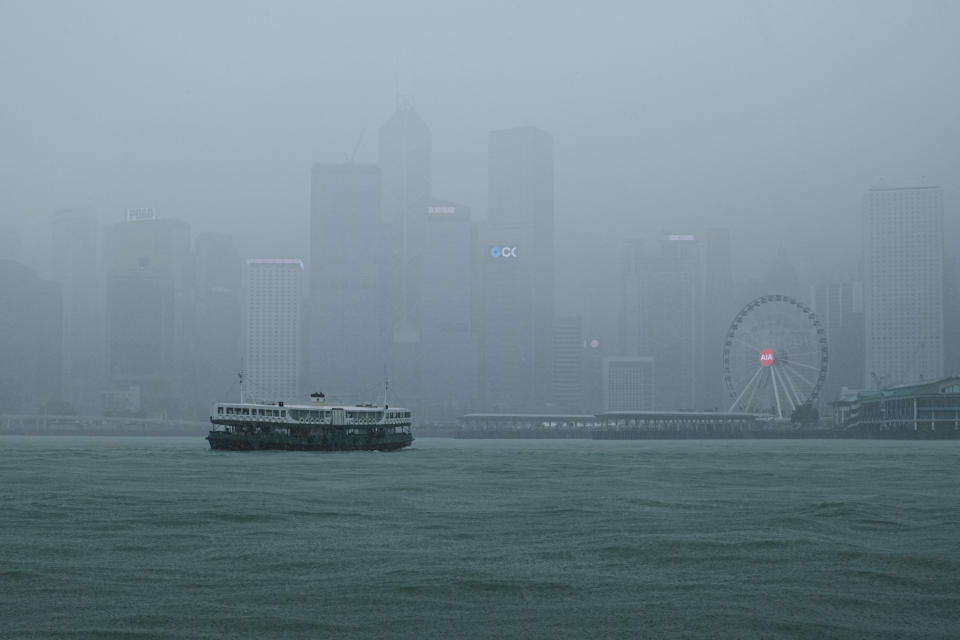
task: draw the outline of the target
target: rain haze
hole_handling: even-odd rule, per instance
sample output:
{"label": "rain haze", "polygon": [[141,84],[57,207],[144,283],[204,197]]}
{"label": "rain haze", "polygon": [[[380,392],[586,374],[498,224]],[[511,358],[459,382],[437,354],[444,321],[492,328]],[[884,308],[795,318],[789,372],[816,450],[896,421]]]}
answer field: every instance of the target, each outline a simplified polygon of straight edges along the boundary
{"label": "rain haze", "polygon": [[1,637],[352,638],[958,638],[957,470],[960,466],[960,1],[723,1],[106,1],[0,0],[0,613]]}
{"label": "rain haze", "polygon": [[111,222],[130,206],[148,206],[189,222],[196,233],[214,229],[234,234],[243,254],[306,254],[311,163],[342,160],[345,153],[375,163],[378,129],[393,113],[398,91],[410,98],[433,134],[434,192],[471,205],[475,218],[485,216],[487,131],[532,124],[553,134],[556,150],[556,225],[559,280],[573,285],[557,288],[562,305],[580,312],[582,293],[603,276],[602,248],[624,236],[716,225],[730,228],[738,276],[758,276],[777,247],[785,244],[802,275],[812,280],[839,272],[856,275],[860,199],[867,186],[923,180],[953,192],[958,173],[959,10],[952,2],[765,2],[607,3],[287,2],[270,3],[8,2],[0,3],[3,93],[0,185],[5,222],[23,228],[32,244],[46,238],[48,213],[60,206],[83,203]]}
{"label": "rain haze", "polygon": [[[241,258],[290,258],[311,261],[311,168],[314,163],[377,163],[379,131],[401,105],[411,105],[429,129],[428,196],[463,204],[478,225],[491,218],[488,206],[489,132],[529,125],[550,134],[553,147],[552,270],[556,295],[548,315],[579,318],[584,336],[602,339],[607,355],[625,355],[621,268],[624,240],[703,235],[707,229],[724,229],[731,278],[757,294],[778,292],[770,274],[780,268],[805,300],[816,282],[861,280],[861,214],[866,190],[883,185],[938,185],[950,214],[958,173],[960,8],[949,2],[748,3],[516,3],[376,2],[184,3],[116,2],[0,4],[0,71],[5,93],[0,109],[0,211],[11,254],[46,277],[56,261],[49,233],[52,212],[73,207],[93,212],[105,233],[133,208],[155,209],[161,218],[185,221],[193,238],[211,232],[230,235]],[[946,215],[947,257],[956,245],[957,224]],[[720,353],[709,335],[696,348],[699,353]],[[750,299],[740,292],[724,301],[734,310]],[[732,318],[725,305],[716,324]],[[706,397],[693,405],[716,405]]]}

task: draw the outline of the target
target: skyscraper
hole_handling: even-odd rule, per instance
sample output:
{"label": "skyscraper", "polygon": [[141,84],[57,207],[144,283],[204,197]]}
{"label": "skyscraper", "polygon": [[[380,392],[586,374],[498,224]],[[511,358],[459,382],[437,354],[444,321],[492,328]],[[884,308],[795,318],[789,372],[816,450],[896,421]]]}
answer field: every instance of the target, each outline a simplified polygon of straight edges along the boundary
{"label": "skyscraper", "polygon": [[63,287],[60,283],[41,279],[35,271],[16,261],[0,258],[0,408],[5,413],[42,413],[59,412],[62,373]]}
{"label": "skyscraper", "polygon": [[423,288],[421,263],[424,259],[429,208],[431,203],[432,163],[432,144],[430,130],[408,101],[399,101],[395,112],[379,132],[379,161],[381,173],[381,216],[390,241],[384,256],[389,262],[385,283],[385,292],[389,305],[386,318],[392,386],[398,397],[409,406],[418,409],[425,390],[422,375]]}
{"label": "skyscraper", "polygon": [[623,339],[629,348],[627,355],[653,357],[656,369],[656,386],[654,396],[657,410],[700,410],[703,403],[701,391],[703,370],[702,361],[703,326],[700,245],[695,236],[684,234],[662,236],[655,250],[648,250],[638,243],[627,248],[624,276],[625,290],[624,313],[620,324],[640,333],[637,339],[625,334]]}
{"label": "skyscraper", "polygon": [[862,387],[864,362],[862,357],[864,336],[862,324],[863,318],[862,284],[858,282],[827,282],[814,285],[811,290],[812,309],[825,329],[828,342],[829,364],[823,389],[820,394],[820,399],[829,402],[837,399],[843,386],[858,389]]}
{"label": "skyscraper", "polygon": [[518,411],[543,409],[551,398],[554,295],[554,176],[553,139],[549,134],[532,126],[494,131],[489,134],[488,181],[488,224],[482,249],[483,271],[483,310],[482,381],[487,410]]}
{"label": "skyscraper", "polygon": [[558,412],[577,413],[584,413],[584,351],[586,347],[583,332],[581,317],[564,317],[555,319],[553,353],[553,410]]}
{"label": "skyscraper", "polygon": [[154,209],[130,209],[126,218],[111,229],[107,245],[107,375],[112,390],[125,394],[132,389],[141,396],[140,407],[149,415],[180,415],[183,409],[184,387],[189,377],[186,370],[187,351],[192,343],[187,335],[191,301],[191,273],[190,228],[186,222],[159,218]]}
{"label": "skyscraper", "polygon": [[652,357],[609,357],[603,359],[603,411],[650,411],[654,409],[655,388],[654,361]]}
{"label": "skyscraper", "polygon": [[938,186],[871,188],[864,198],[864,242],[865,380],[866,384],[882,386],[936,379],[944,375],[943,276],[943,194]]}
{"label": "skyscraper", "polygon": [[[427,209],[419,278],[421,285],[421,339],[419,345],[419,358],[422,382],[416,408],[423,422],[453,425],[458,417],[475,409],[478,404],[478,336],[473,321],[474,286],[472,282],[475,257],[475,230],[468,207],[451,202],[433,200]],[[400,394],[399,400],[407,405],[407,398]]]}
{"label": "skyscraper", "polygon": [[289,401],[297,398],[300,391],[299,381],[301,345],[301,302],[304,265],[300,259],[248,259],[247,264],[246,300],[245,365],[246,396],[255,401]]}
{"label": "skyscraper", "polygon": [[718,408],[728,403],[723,381],[722,347],[731,323],[743,305],[734,294],[729,230],[725,228],[708,228],[705,233],[704,250],[703,311],[703,340],[702,391],[704,408]]}
{"label": "skyscraper", "polygon": [[[380,216],[380,169],[374,165],[344,163],[340,164],[315,164],[312,168],[309,320],[306,332],[309,359],[305,384],[309,388],[323,391],[329,398],[347,402],[373,401],[380,391],[386,360],[385,321],[390,302],[383,284],[388,266],[382,258],[388,247]],[[390,243],[398,242],[395,237],[390,237]]]}
{"label": "skyscraper", "polygon": [[198,235],[195,241],[196,266],[195,291],[196,312],[195,317],[195,346],[191,355],[193,378],[191,393],[198,410],[206,411],[215,400],[232,400],[236,397],[224,397],[240,366],[243,346],[243,333],[241,305],[241,287],[242,263],[231,236],[223,233],[204,233]]}
{"label": "skyscraper", "polygon": [[643,242],[638,239],[630,239],[625,242],[621,249],[620,260],[620,292],[618,329],[619,333],[618,353],[622,356],[637,356],[641,354],[642,337],[647,326],[643,321],[641,313],[641,286],[645,267]]}
{"label": "skyscraper", "polygon": [[98,395],[103,383],[103,354],[104,336],[102,328],[103,292],[98,261],[99,251],[99,225],[94,212],[80,208],[70,208],[56,211],[52,219],[52,253],[50,265],[52,279],[63,285],[63,371],[64,375],[63,390],[64,400],[80,413],[90,414],[100,411]]}

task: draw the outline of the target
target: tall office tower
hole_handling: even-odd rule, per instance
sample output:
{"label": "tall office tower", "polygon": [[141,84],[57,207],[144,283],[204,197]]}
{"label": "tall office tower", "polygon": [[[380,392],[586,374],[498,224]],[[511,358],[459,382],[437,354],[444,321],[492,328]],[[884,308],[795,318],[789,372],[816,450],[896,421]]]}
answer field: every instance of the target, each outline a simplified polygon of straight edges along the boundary
{"label": "tall office tower", "polygon": [[583,332],[581,317],[564,317],[555,319],[554,330],[553,357],[553,397],[551,411],[570,413],[582,413],[584,404],[584,351],[586,347]]}
{"label": "tall office tower", "polygon": [[618,329],[619,333],[618,353],[623,356],[636,356],[640,354],[643,333],[647,326],[641,323],[641,286],[645,267],[643,242],[638,239],[630,239],[625,242],[621,249],[620,260],[620,292]]}
{"label": "tall office tower", "polygon": [[304,265],[300,259],[248,259],[246,273],[244,391],[247,398],[254,401],[267,402],[296,400],[300,394],[301,340],[301,305]]}
{"label": "tall office tower", "polygon": [[869,189],[864,200],[864,234],[865,379],[867,384],[882,386],[936,379],[943,377],[944,332],[943,299],[943,195],[939,186]]}
{"label": "tall office tower", "polygon": [[863,369],[862,347],[863,337],[862,329],[863,309],[861,282],[829,282],[815,284],[811,289],[812,309],[823,326],[827,335],[828,343],[829,363],[826,380],[820,396],[823,402],[829,402],[838,398],[842,387],[861,388]]}
{"label": "tall office tower", "polygon": [[482,255],[484,262],[482,364],[483,401],[489,411],[531,411],[545,408],[551,397],[554,296],[554,181],[553,138],[533,126],[494,131],[489,134],[488,181],[488,223]]}
{"label": "tall office tower", "polygon": [[811,296],[812,308],[826,331],[828,338],[832,341],[837,337],[847,317],[852,313],[862,311],[862,285],[858,282],[830,282],[826,283],[818,283],[811,288]]}
{"label": "tall office tower", "polygon": [[62,362],[63,286],[59,283],[41,279],[35,271],[16,261],[0,258],[0,408],[5,413],[60,413]]}
{"label": "tall office tower", "polygon": [[583,392],[582,413],[592,414],[600,412],[604,406],[603,393],[603,371],[606,350],[602,341],[596,335],[584,330],[583,371],[582,384]]}
{"label": "tall office tower", "polygon": [[[478,337],[473,321],[474,288],[472,283],[475,230],[468,207],[450,202],[435,200],[427,207],[419,279],[421,283],[422,326],[420,348],[421,378],[425,383],[416,402],[419,418],[423,423],[452,424],[460,416],[478,408]],[[406,406],[409,402],[402,393],[396,398]]]}
{"label": "tall office tower", "polygon": [[659,241],[659,253],[648,260],[641,283],[641,324],[644,328],[641,338],[641,355],[653,357],[656,365],[656,408],[667,410],[701,410],[703,402],[701,394],[702,330],[700,245],[693,235],[667,235]]}
{"label": "tall office tower", "polygon": [[58,210],[52,216],[52,252],[50,264],[51,278],[63,286],[63,398],[72,408],[82,414],[91,414],[100,411],[99,393],[103,383],[103,354],[104,336],[102,328],[103,290],[98,264],[99,246],[99,229],[97,217],[92,211],[79,208]]}
{"label": "tall office tower", "polygon": [[383,284],[390,262],[384,257],[388,249],[380,215],[380,170],[376,165],[345,164],[315,164],[312,169],[309,321],[306,332],[309,359],[305,384],[307,388],[322,391],[332,400],[347,402],[375,401],[382,392],[384,369],[387,364],[386,316],[391,302]]}
{"label": "tall office tower", "polygon": [[[186,362],[192,342],[188,332],[192,300],[192,261],[189,224],[181,221],[159,218],[154,209],[130,209],[125,220],[110,229],[106,247],[107,279],[107,374],[109,389],[105,396],[104,410],[110,413],[141,411],[147,415],[183,415],[187,410],[185,406],[185,387],[189,378]],[[140,398],[128,403],[131,394]]]}
{"label": "tall office tower", "polygon": [[603,359],[603,411],[609,412],[624,411],[652,411],[655,406],[655,376],[654,359],[650,357],[631,357],[609,357]]}
{"label": "tall office tower", "polygon": [[387,319],[390,350],[392,388],[399,400],[417,409],[426,387],[422,386],[421,338],[422,326],[422,267],[428,211],[431,205],[432,171],[432,143],[430,130],[408,101],[399,101],[395,113],[380,130],[379,145],[379,159],[381,174],[381,216],[391,240],[385,255],[391,261],[387,272],[386,289],[390,305]]}
{"label": "tall office tower", "polygon": [[717,409],[727,403],[727,396],[723,381],[722,346],[732,321],[743,305],[734,293],[732,274],[729,231],[725,228],[711,228],[706,230],[704,241],[703,320],[703,407]]}
{"label": "tall office tower", "polygon": [[236,390],[232,385],[241,366],[242,343],[241,280],[242,263],[230,235],[221,233],[203,233],[196,237],[194,247],[196,258],[195,291],[195,344],[192,355],[193,386],[191,390],[196,408],[194,413],[208,410],[211,402],[237,399]]}

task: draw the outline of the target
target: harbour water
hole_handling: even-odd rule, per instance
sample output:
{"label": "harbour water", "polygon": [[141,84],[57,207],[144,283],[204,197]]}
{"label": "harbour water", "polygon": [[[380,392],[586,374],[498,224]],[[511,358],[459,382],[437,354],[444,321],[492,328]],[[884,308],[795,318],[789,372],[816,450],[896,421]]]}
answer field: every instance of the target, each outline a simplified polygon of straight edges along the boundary
{"label": "harbour water", "polygon": [[945,638],[960,636],[960,442],[843,440],[705,441],[471,440],[419,438],[410,449],[392,453],[215,452],[200,438],[0,437],[0,638]]}

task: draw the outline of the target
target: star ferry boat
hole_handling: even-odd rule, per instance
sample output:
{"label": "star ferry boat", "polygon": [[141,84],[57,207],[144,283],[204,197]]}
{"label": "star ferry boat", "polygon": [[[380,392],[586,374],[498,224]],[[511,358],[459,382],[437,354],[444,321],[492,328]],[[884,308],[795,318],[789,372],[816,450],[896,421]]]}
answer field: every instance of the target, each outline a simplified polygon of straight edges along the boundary
{"label": "star ferry boat", "polygon": [[206,437],[212,450],[262,450],[271,449],[304,451],[395,450],[409,445],[413,442],[411,412],[407,409],[367,404],[335,406],[323,405],[323,394],[314,393],[310,404],[224,402],[214,405],[210,419],[213,426]]}

